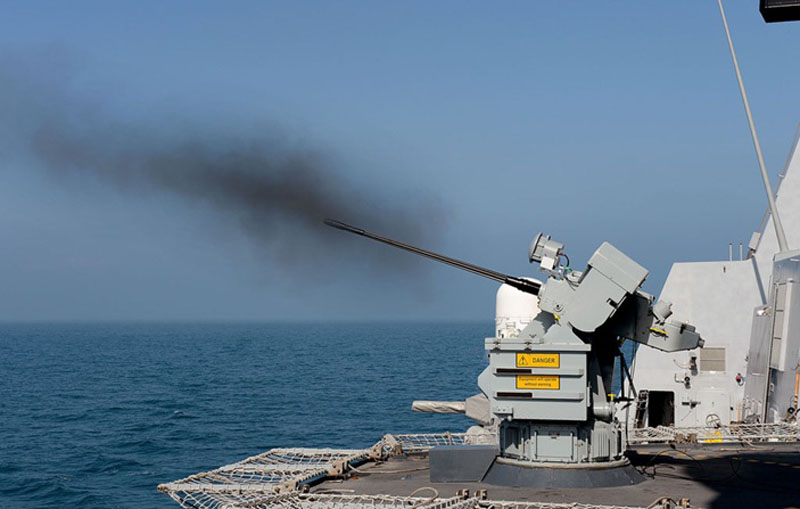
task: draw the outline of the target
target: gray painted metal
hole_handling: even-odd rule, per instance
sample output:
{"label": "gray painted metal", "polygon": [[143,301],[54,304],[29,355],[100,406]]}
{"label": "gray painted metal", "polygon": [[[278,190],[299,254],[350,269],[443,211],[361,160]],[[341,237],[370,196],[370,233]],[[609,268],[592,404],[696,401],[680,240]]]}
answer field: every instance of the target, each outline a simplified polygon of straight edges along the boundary
{"label": "gray painted metal", "polygon": [[[675,318],[692,322],[703,334],[705,348],[724,348],[725,371],[706,371],[701,369],[700,351],[663,352],[653,349],[638,349],[631,368],[635,389],[670,394],[674,405],[674,422],[648,422],[649,416],[646,411],[643,426],[671,425],[678,426],[704,426],[709,416],[717,415],[722,425],[741,420],[748,355],[753,309],[762,304],[759,288],[759,279],[754,271],[755,263],[751,261],[677,263],[672,266],[660,298],[674,303],[672,310]],[[634,408],[628,407],[617,417],[623,421],[627,420],[631,428],[636,426]],[[723,393],[724,406],[710,409],[712,402],[706,395]]]}
{"label": "gray painted metal", "polygon": [[534,488],[590,488],[628,486],[644,481],[644,477],[632,466],[627,461],[616,462],[611,466],[603,468],[555,468],[551,466],[535,466],[513,463],[500,458],[491,466],[484,479],[484,483],[493,485],[504,486]]}
{"label": "gray painted metal", "polygon": [[[502,457],[526,461],[532,464],[551,463],[589,465],[621,459],[623,451],[620,425],[613,421],[615,402],[609,398],[614,361],[618,353],[618,339],[624,337],[661,350],[671,351],[695,348],[703,341],[692,325],[672,318],[671,303],[663,301],[653,303],[653,298],[639,290],[649,272],[609,243],[603,243],[592,256],[583,272],[568,272],[562,267],[548,265],[542,269],[552,274],[539,290],[540,313],[515,337],[495,337],[484,340],[490,363],[478,378],[478,385],[488,399],[490,410],[499,427],[499,444]],[[546,239],[551,248],[550,256],[545,257],[540,234],[532,247],[534,260],[556,259],[559,254],[552,249],[562,244]]]}
{"label": "gray painted metal", "polygon": [[462,445],[460,446],[442,446],[431,449],[429,453],[430,465],[430,481],[437,483],[462,482],[480,482],[500,452],[496,445]]}
{"label": "gray painted metal", "polygon": [[768,305],[756,308],[753,320],[753,333],[749,350],[748,379],[744,401],[745,421],[771,423],[783,421],[795,421],[798,406],[797,382],[800,375],[800,325],[800,249],[776,255],[772,272]]}
{"label": "gray painted metal", "polygon": [[[648,271],[609,243],[603,243],[590,258],[584,271],[577,272],[560,265],[563,245],[539,233],[534,240],[529,255],[550,276],[544,284],[504,274],[425,250],[331,219],[326,219],[324,224],[424,256],[503,283],[539,297],[539,312],[517,336],[492,338],[485,343],[490,365],[479,377],[479,386],[489,402],[492,422],[499,423],[500,449],[503,456],[516,457],[533,462],[554,461],[580,464],[616,460],[622,454],[620,425],[612,422],[615,404],[610,392],[615,360],[619,353],[619,339],[626,338],[665,351],[685,350],[702,346],[703,340],[691,324],[671,318],[671,302],[653,302],[653,297],[640,290]],[[438,403],[414,404],[417,409],[467,413],[467,405]]]}

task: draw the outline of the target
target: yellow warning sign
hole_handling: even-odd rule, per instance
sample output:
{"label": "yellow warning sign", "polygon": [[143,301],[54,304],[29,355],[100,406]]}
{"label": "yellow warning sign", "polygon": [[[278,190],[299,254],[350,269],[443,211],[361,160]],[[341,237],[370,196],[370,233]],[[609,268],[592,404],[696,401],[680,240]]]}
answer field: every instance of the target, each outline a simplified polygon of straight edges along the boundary
{"label": "yellow warning sign", "polygon": [[516,377],[516,385],[517,389],[555,390],[560,389],[560,377],[553,375],[520,375]]}
{"label": "yellow warning sign", "polygon": [[560,367],[560,353],[516,353],[516,367],[533,367],[556,368]]}

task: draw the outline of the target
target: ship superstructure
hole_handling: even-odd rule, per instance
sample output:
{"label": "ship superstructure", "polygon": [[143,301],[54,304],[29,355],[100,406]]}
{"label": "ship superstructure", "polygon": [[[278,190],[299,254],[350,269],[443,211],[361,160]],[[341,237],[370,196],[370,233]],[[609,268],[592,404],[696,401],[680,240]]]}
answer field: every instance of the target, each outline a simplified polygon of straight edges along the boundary
{"label": "ship superstructure", "polygon": [[[772,213],[768,208],[758,230],[753,233],[748,246],[737,251],[731,244],[728,260],[707,262],[682,262],[673,264],[659,298],[674,303],[673,310],[676,315],[697,325],[706,340],[705,348],[694,352],[666,353],[639,349],[632,367],[634,386],[639,389],[637,405],[626,413],[625,419],[634,427],[727,425],[736,422],[794,422],[800,385],[800,314],[795,281],[800,279],[793,269],[800,257],[800,252],[791,249],[781,252]],[[775,207],[779,211],[788,246],[799,247],[800,241],[800,125],[780,177],[780,182],[775,194]]]}

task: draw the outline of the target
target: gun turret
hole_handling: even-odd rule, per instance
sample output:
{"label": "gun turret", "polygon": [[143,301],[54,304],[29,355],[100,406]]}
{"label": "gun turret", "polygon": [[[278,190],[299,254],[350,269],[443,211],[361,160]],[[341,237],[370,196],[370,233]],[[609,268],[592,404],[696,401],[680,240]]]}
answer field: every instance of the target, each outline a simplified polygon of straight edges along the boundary
{"label": "gun turret", "polygon": [[564,245],[541,234],[537,235],[529,250],[529,261],[539,263],[542,271],[549,273],[548,281],[541,283],[511,276],[383,237],[335,220],[325,219],[326,225],[375,240],[508,285],[538,297],[536,306],[526,299],[534,315],[516,334],[500,335],[484,340],[489,364],[477,380],[482,395],[470,398],[479,410],[470,410],[469,400],[463,404],[438,402],[414,405],[417,410],[444,412],[464,412],[481,424],[494,423],[499,427],[498,438],[501,457],[509,458],[508,462],[498,462],[497,479],[522,479],[524,469],[534,467],[550,468],[553,463],[564,463],[576,468],[617,468],[624,464],[622,430],[615,419],[616,401],[611,397],[615,358],[621,355],[619,346],[623,337],[668,352],[694,349],[704,343],[692,324],[672,319],[671,303],[656,301],[640,289],[649,271],[606,241],[592,255],[583,271],[573,271],[558,262]]}
{"label": "gun turret", "polygon": [[506,284],[526,293],[537,295],[541,287],[540,283],[501,273],[426,250],[378,235],[333,219],[325,219],[324,224],[341,230],[372,239],[385,244],[417,254],[480,276]]}

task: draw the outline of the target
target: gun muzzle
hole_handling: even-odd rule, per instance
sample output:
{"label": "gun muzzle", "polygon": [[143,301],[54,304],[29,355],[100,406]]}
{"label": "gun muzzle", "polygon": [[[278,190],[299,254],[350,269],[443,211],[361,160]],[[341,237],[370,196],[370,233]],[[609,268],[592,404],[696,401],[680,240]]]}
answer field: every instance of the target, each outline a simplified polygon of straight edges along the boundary
{"label": "gun muzzle", "polygon": [[364,230],[347,224],[337,220],[326,218],[323,223],[334,228],[364,236],[362,235],[366,234]]}

